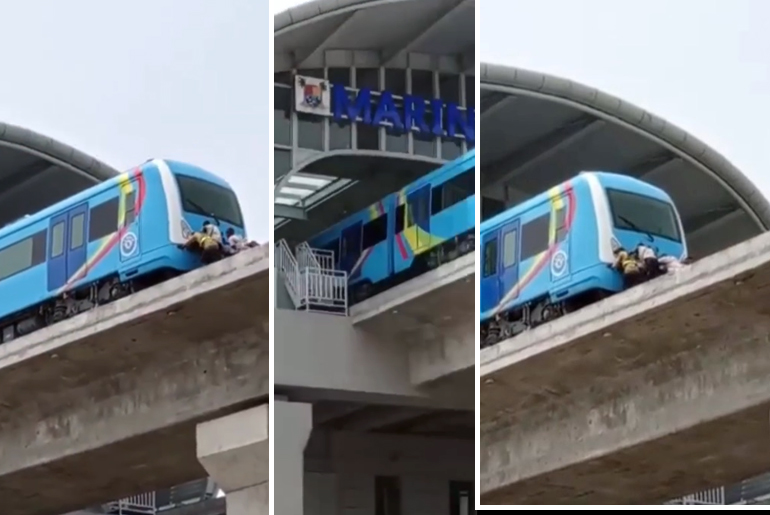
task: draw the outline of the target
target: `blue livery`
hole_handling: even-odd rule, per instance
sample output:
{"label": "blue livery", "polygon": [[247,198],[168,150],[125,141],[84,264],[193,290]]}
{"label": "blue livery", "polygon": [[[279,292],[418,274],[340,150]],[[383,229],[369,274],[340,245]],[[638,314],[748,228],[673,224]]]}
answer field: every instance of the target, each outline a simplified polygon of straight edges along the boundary
{"label": "blue livery", "polygon": [[624,289],[623,276],[613,268],[617,250],[624,249],[630,252],[642,244],[654,250],[657,256],[670,256],[683,260],[688,256],[681,220],[672,200],[663,190],[628,176],[598,172],[586,172],[482,223],[480,228],[481,248],[480,310],[482,346],[489,345]]}
{"label": "blue livery", "polygon": [[0,229],[0,342],[5,342],[171,277],[202,266],[199,257],[182,249],[189,236],[207,220],[218,222],[223,232],[231,226],[238,234],[244,235],[244,225],[238,200],[231,187],[219,177],[192,165],[166,160],[151,160],[132,171],[103,182],[39,212],[28,216]]}
{"label": "blue livery", "polygon": [[475,149],[422,177],[398,192],[390,194],[372,206],[345,219],[307,241],[311,247],[331,251],[336,268],[348,272],[350,303],[355,303],[469,252],[474,249],[475,220]]}

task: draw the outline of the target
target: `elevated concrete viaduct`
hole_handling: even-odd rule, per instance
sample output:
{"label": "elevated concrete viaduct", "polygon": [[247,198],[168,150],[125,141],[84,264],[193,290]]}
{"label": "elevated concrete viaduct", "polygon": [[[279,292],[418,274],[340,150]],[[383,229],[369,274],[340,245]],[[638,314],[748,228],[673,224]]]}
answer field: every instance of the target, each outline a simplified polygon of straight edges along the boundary
{"label": "elevated concrete viaduct", "polygon": [[[196,454],[196,424],[262,405],[268,397],[268,247],[245,252],[40,331],[0,347],[0,493],[3,515],[52,515],[180,483],[207,475]],[[266,461],[253,466],[267,467]]]}
{"label": "elevated concrete viaduct", "polygon": [[770,263],[770,234],[765,234],[699,261],[677,273],[635,288],[488,349],[481,353],[481,500],[482,504],[656,504],[688,493],[741,480],[770,469]]}

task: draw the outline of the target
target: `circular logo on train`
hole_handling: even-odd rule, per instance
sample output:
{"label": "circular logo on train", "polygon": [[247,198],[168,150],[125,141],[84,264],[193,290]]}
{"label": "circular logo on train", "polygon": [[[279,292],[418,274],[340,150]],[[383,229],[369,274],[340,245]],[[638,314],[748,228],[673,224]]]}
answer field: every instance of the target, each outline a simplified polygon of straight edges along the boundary
{"label": "circular logo on train", "polygon": [[562,276],[566,273],[567,269],[568,260],[567,255],[563,250],[559,250],[551,257],[551,272],[553,276],[558,278]]}
{"label": "circular logo on train", "polygon": [[122,236],[120,243],[120,250],[121,254],[125,257],[129,257],[133,255],[136,251],[138,242],[137,237],[133,232],[128,232]]}

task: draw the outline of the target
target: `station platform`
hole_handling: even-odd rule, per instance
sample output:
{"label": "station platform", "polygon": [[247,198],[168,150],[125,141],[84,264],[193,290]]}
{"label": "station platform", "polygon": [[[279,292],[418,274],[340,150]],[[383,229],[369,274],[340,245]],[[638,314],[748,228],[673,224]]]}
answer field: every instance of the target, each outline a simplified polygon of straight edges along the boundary
{"label": "station platform", "polygon": [[738,481],[770,470],[770,323],[770,234],[765,234],[700,261],[673,274],[639,286],[481,352],[481,504],[659,504],[685,494]]}
{"label": "station platform", "polygon": [[267,246],[245,252],[0,346],[0,494],[5,515],[54,515],[207,476],[196,452],[196,429],[201,423],[263,405],[268,399],[269,264]]}

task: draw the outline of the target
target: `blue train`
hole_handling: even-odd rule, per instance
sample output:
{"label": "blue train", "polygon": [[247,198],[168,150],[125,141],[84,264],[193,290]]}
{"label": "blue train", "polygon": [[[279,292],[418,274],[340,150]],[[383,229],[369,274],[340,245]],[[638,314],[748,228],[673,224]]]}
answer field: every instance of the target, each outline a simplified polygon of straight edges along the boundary
{"label": "blue train", "polygon": [[181,248],[194,230],[199,230],[205,220],[219,223],[223,232],[231,226],[237,234],[245,236],[242,214],[236,195],[227,183],[213,174],[188,164],[156,159],[147,162],[133,170],[101,183],[35,214],[28,216],[0,229],[0,344],[82,312],[201,266],[201,258]]}
{"label": "blue train", "polygon": [[349,297],[351,303],[358,302],[446,262],[473,251],[475,231],[475,149],[422,177],[398,192],[389,195],[367,209],[350,216],[307,241],[311,247],[333,251],[336,269],[348,271]]}
{"label": "blue train", "polygon": [[490,345],[624,289],[625,285],[622,274],[613,267],[617,252],[623,249],[629,252],[642,244],[654,250],[659,257],[669,256],[684,260],[687,256],[687,248],[681,220],[671,198],[661,189],[627,176],[601,172],[584,172],[574,178],[488,220],[481,224],[480,330],[482,346]]}

